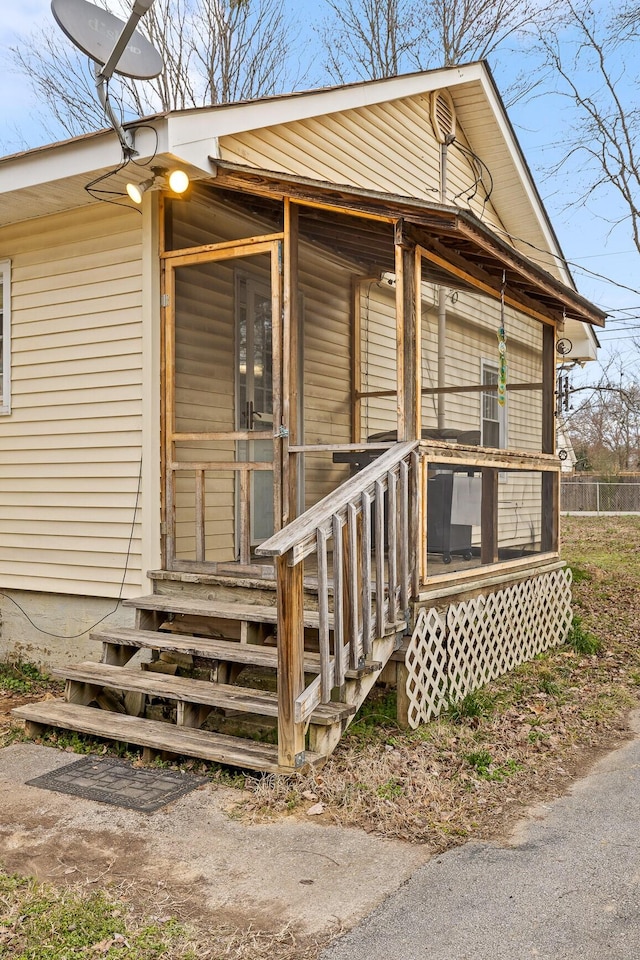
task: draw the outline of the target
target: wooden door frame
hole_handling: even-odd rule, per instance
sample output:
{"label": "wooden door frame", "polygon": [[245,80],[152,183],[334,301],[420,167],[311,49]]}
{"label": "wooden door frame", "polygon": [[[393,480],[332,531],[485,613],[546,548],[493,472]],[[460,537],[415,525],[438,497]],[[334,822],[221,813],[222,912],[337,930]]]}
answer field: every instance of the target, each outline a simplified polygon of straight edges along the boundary
{"label": "wooden door frame", "polygon": [[[219,563],[205,559],[204,513],[205,509],[204,475],[209,463],[201,462],[178,464],[175,458],[175,443],[184,440],[253,440],[251,431],[215,431],[199,433],[177,433],[176,428],[175,405],[175,353],[176,307],[175,272],[178,268],[266,254],[270,256],[272,315],[273,379],[273,461],[267,469],[272,469],[274,480],[274,523],[277,531],[281,526],[283,511],[282,496],[283,430],[282,377],[283,327],[282,316],[282,249],[284,234],[279,233],[162,253],[162,360],[161,364],[162,420],[162,532],[163,568],[170,570],[198,570],[214,572]],[[175,544],[175,478],[179,466],[181,470],[193,469],[196,478],[194,495],[196,515],[195,522],[196,560],[177,560]],[[210,469],[239,471],[243,499],[240,505],[241,525],[240,545],[236,544],[236,558],[224,562],[225,567],[239,563],[246,566],[250,560],[248,518],[244,504],[249,494],[249,476],[252,470],[265,469],[263,464],[244,463],[235,461],[211,464]]]}

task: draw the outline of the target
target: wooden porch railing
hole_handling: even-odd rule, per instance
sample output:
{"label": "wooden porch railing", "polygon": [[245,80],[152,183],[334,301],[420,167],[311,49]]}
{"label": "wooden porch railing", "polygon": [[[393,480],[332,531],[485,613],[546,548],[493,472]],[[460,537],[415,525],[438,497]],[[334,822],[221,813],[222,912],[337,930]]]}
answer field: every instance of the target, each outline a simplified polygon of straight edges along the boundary
{"label": "wooden porch railing", "polygon": [[[349,671],[364,667],[372,652],[374,640],[404,629],[411,596],[417,594],[419,570],[419,465],[418,440],[395,445],[260,546],[257,553],[275,558],[278,593],[278,722],[279,763],[284,768],[294,768],[304,762],[306,720],[318,703],[330,701],[333,690],[343,688]],[[306,688],[304,672],[303,578],[305,558],[315,554],[317,560],[320,673]]]}

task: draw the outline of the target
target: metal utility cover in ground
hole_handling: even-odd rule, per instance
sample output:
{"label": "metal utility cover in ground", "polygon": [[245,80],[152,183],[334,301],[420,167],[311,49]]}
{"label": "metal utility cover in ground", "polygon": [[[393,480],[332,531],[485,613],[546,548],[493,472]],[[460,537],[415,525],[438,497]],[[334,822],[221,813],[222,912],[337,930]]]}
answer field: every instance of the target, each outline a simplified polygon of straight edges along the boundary
{"label": "metal utility cover in ground", "polygon": [[28,785],[147,813],[155,811],[207,782],[206,778],[184,773],[145,768],[135,769],[127,762],[112,758],[98,759],[94,757],[88,757],[28,781]]}

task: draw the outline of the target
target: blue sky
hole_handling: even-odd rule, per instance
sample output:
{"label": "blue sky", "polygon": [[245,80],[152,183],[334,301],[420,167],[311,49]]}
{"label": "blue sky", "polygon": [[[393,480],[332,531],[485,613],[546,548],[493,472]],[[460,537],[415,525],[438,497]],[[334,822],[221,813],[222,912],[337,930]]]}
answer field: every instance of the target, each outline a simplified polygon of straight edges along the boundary
{"label": "blue sky", "polygon": [[[510,116],[567,259],[587,269],[633,287],[640,281],[633,281],[638,274],[638,255],[624,226],[613,230],[595,214],[611,209],[611,197],[602,191],[591,210],[567,207],[567,200],[572,195],[579,171],[567,167],[553,179],[546,178],[544,172],[562,143],[566,116],[555,98],[540,97],[526,104],[521,104],[510,110]],[[0,146],[5,154],[48,141],[40,120],[42,110],[22,77],[12,73],[4,63],[0,72]],[[20,0],[4,10],[0,26],[0,53],[38,26],[58,30],[50,11],[50,0]],[[581,292],[604,308],[634,308],[634,315],[640,316],[640,296],[589,276],[576,267],[571,269]],[[629,337],[633,331],[624,331],[618,321],[599,339],[605,344],[610,343],[627,350],[633,347]],[[496,72],[499,87],[506,81],[512,63],[506,59]]]}

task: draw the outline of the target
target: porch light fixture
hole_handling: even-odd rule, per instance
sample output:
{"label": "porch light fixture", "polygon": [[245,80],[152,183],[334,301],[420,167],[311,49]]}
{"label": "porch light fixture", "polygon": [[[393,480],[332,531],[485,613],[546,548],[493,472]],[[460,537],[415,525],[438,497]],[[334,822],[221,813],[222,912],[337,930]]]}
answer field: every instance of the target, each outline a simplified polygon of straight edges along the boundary
{"label": "porch light fixture", "polygon": [[151,189],[160,189],[167,186],[174,195],[181,196],[186,192],[190,183],[188,174],[180,169],[176,169],[169,173],[165,170],[157,168],[152,168],[153,176],[138,184],[126,183],[126,191],[131,200],[137,204],[141,204],[144,193]]}
{"label": "porch light fixture", "polygon": [[190,181],[186,172],[180,169],[176,169],[169,174],[168,182],[170,190],[175,194],[182,195],[188,189]]}
{"label": "porch light fixture", "polygon": [[138,184],[131,183],[127,183],[126,188],[126,192],[132,201],[137,204],[141,204],[144,193],[154,185],[155,181],[155,177],[152,177]]}

